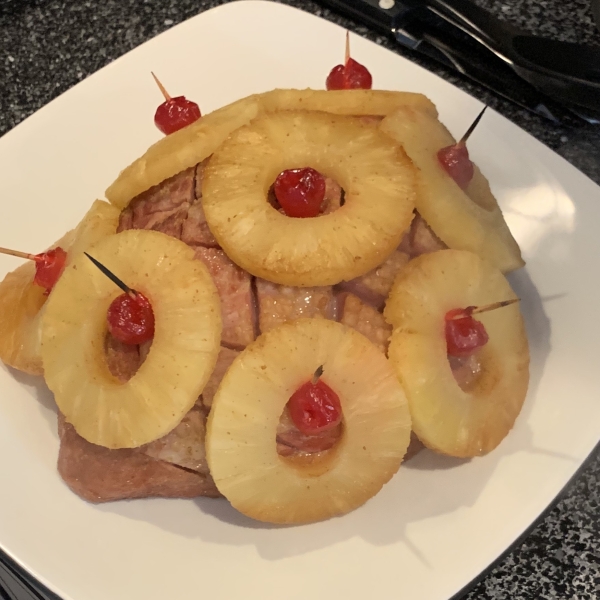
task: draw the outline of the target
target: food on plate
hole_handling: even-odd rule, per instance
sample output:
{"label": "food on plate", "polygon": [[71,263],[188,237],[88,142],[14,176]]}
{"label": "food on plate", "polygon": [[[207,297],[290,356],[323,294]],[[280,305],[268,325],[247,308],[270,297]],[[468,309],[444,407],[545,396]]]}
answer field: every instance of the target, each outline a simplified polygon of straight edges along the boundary
{"label": "food on plate", "polygon": [[459,141],[446,147],[442,147],[437,153],[438,162],[442,167],[462,190],[466,190],[473,178],[474,174],[474,166],[470,158],[466,142],[477,126],[488,106],[485,106]]}
{"label": "food on plate", "polygon": [[[519,411],[527,386],[527,343],[517,305],[476,313],[491,304],[515,298],[500,272],[473,253],[446,249],[460,242],[507,271],[523,262],[486,181],[438,121],[435,106],[422,94],[346,88],[336,91],[278,90],[250,96],[199,118],[160,140],[122,172],[106,192],[114,216],[112,226],[68,262],[37,321],[36,340],[40,366],[59,406],[59,474],[75,493],[92,502],[145,497],[225,496],[246,515],[276,523],[308,522],[347,512],[367,501],[422,444],[443,453],[466,457],[490,451],[508,432]],[[14,293],[14,285],[0,290],[0,302],[27,316],[15,328],[26,337],[43,298]],[[424,339],[435,351],[432,357],[409,355],[412,341]],[[446,422],[427,420],[433,409],[447,412]],[[464,417],[458,436],[451,425]],[[426,379],[411,380],[412,368]],[[415,410],[415,425],[411,431],[409,412]],[[449,283],[442,274],[457,273]],[[472,177],[465,191],[458,185]]]}
{"label": "food on plate", "polygon": [[187,99],[183,96],[171,97],[154,73],[151,74],[164,97],[165,101],[159,105],[155,113],[154,122],[158,129],[166,135],[176,132],[201,118],[201,112],[198,105],[194,102]]}
{"label": "food on plate", "polygon": [[[352,329],[325,319],[303,319],[277,327],[262,335],[237,357],[227,372],[214,398],[208,421],[206,442],[208,463],[217,488],[241,512],[255,519],[277,523],[307,523],[346,513],[360,506],[379,491],[398,469],[408,446],[410,435],[410,418],[404,393],[389,363],[381,352],[364,337]],[[284,407],[299,389],[309,383],[320,366],[320,379],[339,399],[343,416],[341,436],[330,450],[309,457],[283,458],[278,454],[275,442],[277,428]]]}
{"label": "food on plate", "polygon": [[123,170],[117,179],[106,191],[106,198],[119,209],[125,208],[132,199],[141,193],[188,168],[192,167],[209,157],[220,144],[236,129],[249,122],[259,114],[259,102],[252,97],[248,97],[204,116],[190,125],[163,138],[149,148],[143,156]]}
{"label": "food on plate", "polygon": [[194,123],[158,141],[143,155],[122,171],[119,176],[106,191],[106,199],[122,210],[136,196],[169,178],[207,159],[232,132],[251,121],[260,113],[287,110],[321,111],[335,114],[361,116],[384,116],[403,106],[411,106],[425,111],[436,118],[437,112],[433,103],[422,94],[379,90],[343,90],[339,91],[307,90],[292,90],[282,89],[246,97],[206,115]]}
{"label": "food on plate", "polygon": [[[282,285],[305,286],[331,285],[363,275],[379,265],[399,244],[412,219],[414,206],[415,172],[403,149],[372,126],[363,124],[357,118],[309,112],[286,111],[262,116],[233,133],[214,153],[204,172],[202,203],[209,228],[220,246],[235,263],[254,275]],[[291,218],[275,209],[267,200],[269,188],[281,172],[298,167],[310,167],[336,181],[345,191],[345,204],[333,212],[310,219]]]}
{"label": "food on plate", "polygon": [[473,176],[465,191],[460,187],[441,164],[437,155],[439,150],[455,144],[455,140],[444,126],[436,119],[424,112],[404,106],[384,119],[381,124],[381,129],[402,145],[411,159],[418,168],[421,174],[415,207],[438,238],[449,248],[471,251],[485,258],[504,272],[512,271],[524,265],[519,247],[508,228],[497,202],[490,189],[488,182],[475,165]]}
{"label": "food on plate", "polygon": [[112,271],[130,287],[150,300],[155,317],[154,337],[144,362],[127,382],[118,382],[106,366],[105,349],[107,310],[121,290],[82,254],[65,270],[48,301],[42,324],[42,354],[45,378],[61,412],[81,437],[92,443],[112,449],[139,447],[164,436],[174,429],[195,404],[216,363],[221,333],[220,307],[215,287],[205,266],[194,258],[193,250],[180,241],[159,232],[145,231],[126,231],[106,238],[89,248],[89,254]]}
{"label": "food on plate", "polygon": [[[44,290],[48,288],[35,284],[36,264],[28,261],[6,276],[0,285],[0,359],[5,363],[15,368],[33,375],[41,375],[43,371],[40,349],[40,323],[41,313],[48,297]],[[66,263],[68,265],[91,244],[116,231],[120,211],[106,202],[97,200],[92,206],[75,229],[70,231],[53,245],[53,249],[59,247],[67,252]],[[49,285],[48,274],[56,276],[56,273],[46,273],[42,283]]]}
{"label": "food on plate", "polygon": [[[458,250],[442,250],[413,259],[397,277],[387,302],[384,314],[393,327],[389,350],[389,357],[406,391],[415,433],[426,446],[439,452],[458,457],[470,457],[486,454],[496,447],[513,426],[525,399],[529,378],[529,348],[523,320],[517,303],[510,303],[516,296],[507,280],[497,268],[471,252]],[[497,309],[478,313],[475,321],[473,307],[484,307],[498,302]]]}
{"label": "food on plate", "polygon": [[370,89],[372,86],[372,76],[365,66],[352,59],[350,55],[349,32],[346,32],[346,38],[345,59],[344,64],[336,65],[330,72],[326,80],[326,90]]}

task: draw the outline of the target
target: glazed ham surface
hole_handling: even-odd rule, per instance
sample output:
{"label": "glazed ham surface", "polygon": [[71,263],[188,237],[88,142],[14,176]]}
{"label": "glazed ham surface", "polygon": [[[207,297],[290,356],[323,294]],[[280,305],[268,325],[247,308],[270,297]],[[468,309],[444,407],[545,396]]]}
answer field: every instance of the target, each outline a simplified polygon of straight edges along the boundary
{"label": "glazed ham surface", "polygon": [[[418,214],[398,249],[377,268],[361,277],[335,286],[299,288],[278,285],[252,276],[234,264],[220,248],[207,225],[201,203],[203,163],[171,178],[136,197],[121,214],[118,231],[130,229],[153,229],[180,239],[195,249],[196,258],[204,263],[212,276],[220,296],[223,314],[222,346],[216,367],[198,402],[177,427],[166,436],[142,447],[130,450],[110,450],[87,443],[60,417],[60,441],[59,472],[71,489],[85,499],[95,502],[151,496],[182,497],[219,495],[209,474],[204,448],[207,415],[220,382],[230,364],[240,352],[260,334],[286,321],[301,317],[319,317],[337,320],[359,331],[385,352],[391,329],[380,314],[395,277],[411,258],[444,247]],[[306,436],[296,428],[288,413],[284,409],[276,435],[277,450],[283,456],[303,455],[327,451],[339,439],[343,426],[321,434]],[[140,347],[121,344],[108,335],[106,342],[107,365],[114,376],[124,383],[136,372],[150,350],[150,343]],[[327,179],[326,194],[321,209],[323,214],[333,211],[343,204],[343,192],[337,183]],[[417,452],[421,444],[414,438],[408,454]]]}

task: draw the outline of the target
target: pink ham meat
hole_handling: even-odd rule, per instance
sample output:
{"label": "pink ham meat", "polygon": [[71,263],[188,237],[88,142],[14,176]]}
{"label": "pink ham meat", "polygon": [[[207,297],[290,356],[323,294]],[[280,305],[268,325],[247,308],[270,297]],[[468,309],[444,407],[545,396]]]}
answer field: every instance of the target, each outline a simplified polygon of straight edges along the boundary
{"label": "pink ham meat", "polygon": [[343,283],[338,286],[340,290],[350,292],[366,303],[378,310],[382,310],[386,299],[390,291],[396,276],[408,262],[410,258],[408,254],[400,250],[396,250],[380,265],[365,275]]}
{"label": "pink ham meat", "polygon": [[422,217],[421,217],[417,211],[411,224],[410,233],[410,254],[412,258],[428,253],[434,252],[440,250],[448,248],[435,234]]}
{"label": "pink ham meat", "polygon": [[207,161],[196,165],[195,188],[195,197],[188,211],[187,219],[183,222],[181,240],[187,244],[192,246],[199,245],[210,247],[218,247],[218,244],[208,226],[204,213],[201,201],[202,195],[202,184],[204,168]]}
{"label": "pink ham meat", "polygon": [[276,435],[277,450],[280,455],[286,457],[291,456],[312,454],[325,451],[333,447],[340,437],[342,432],[342,423],[330,430],[312,435],[307,435],[300,432],[294,424],[287,408],[285,407],[278,425]]}
{"label": "pink ham meat", "polygon": [[191,168],[172,177],[161,184],[150,189],[135,198],[123,212],[121,216],[118,231],[129,229],[147,229],[159,231],[181,239],[183,223],[187,217],[188,211],[195,197],[195,169]]}
{"label": "pink ham meat", "polygon": [[256,287],[258,310],[258,320],[260,332],[263,333],[287,321],[303,317],[320,317],[334,319],[336,315],[336,303],[331,286],[306,288],[292,287],[275,284],[257,277]]}
{"label": "pink ham meat", "polygon": [[59,414],[59,436],[61,441],[58,460],[58,472],[71,490],[87,501],[97,503],[122,499],[152,497],[175,497],[190,498],[198,496],[207,496],[216,497],[220,495],[210,475],[186,470],[164,461],[152,458],[136,449],[111,450],[89,443],[77,434],[72,426]]}
{"label": "pink ham meat", "polygon": [[206,414],[201,406],[195,406],[184,417],[178,426],[165,436],[140,448],[143,453],[150,457],[170,463],[199,473],[206,477],[209,473],[205,450],[206,422]]}
{"label": "pink ham meat", "polygon": [[380,349],[383,353],[387,353],[388,342],[392,331],[391,325],[387,324],[381,313],[352,294],[347,294],[340,299],[340,312],[341,316],[340,321],[343,324],[353,328],[366,337]]}
{"label": "pink ham meat", "polygon": [[206,248],[201,246],[196,248],[196,258],[202,261],[208,269],[217,288],[221,301],[223,325],[222,336],[223,345],[239,349],[243,348],[255,339],[255,325],[254,302],[251,287],[251,275],[233,263],[222,250],[214,248]]}
{"label": "pink ham meat", "polygon": [[240,352],[235,350],[224,347],[221,347],[218,357],[216,365],[212,373],[210,378],[205,387],[202,394],[202,403],[205,408],[210,409],[215,394],[228,368]]}

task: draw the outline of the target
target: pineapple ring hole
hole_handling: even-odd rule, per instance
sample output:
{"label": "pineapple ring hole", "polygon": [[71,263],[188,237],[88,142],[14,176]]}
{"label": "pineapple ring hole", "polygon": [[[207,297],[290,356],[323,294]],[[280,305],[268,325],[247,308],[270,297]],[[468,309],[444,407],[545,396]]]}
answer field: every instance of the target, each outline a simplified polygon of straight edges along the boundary
{"label": "pineapple ring hole", "polygon": [[476,352],[468,357],[464,358],[448,355],[448,362],[455,380],[461,389],[466,392],[470,392],[477,388],[478,383],[480,379],[484,374],[484,366],[481,359],[480,352]]}
{"label": "pineapple ring hole", "polygon": [[[326,181],[326,188],[324,200],[323,199],[318,217],[334,212],[345,205],[345,191],[334,178],[325,175]],[[267,201],[278,213],[285,214],[274,193],[274,182],[269,188],[267,194]]]}
{"label": "pineapple ring hole", "polygon": [[128,345],[118,341],[106,329],[104,340],[104,357],[105,365],[111,375],[122,383],[126,383],[137,373],[139,369],[144,363],[150,351],[153,339],[140,345]]}
{"label": "pineapple ring hole", "polygon": [[345,433],[344,421],[331,430],[311,435],[304,434],[294,425],[286,405],[281,414],[276,432],[276,445],[278,455],[287,463],[298,468],[323,468],[322,473],[326,471],[338,448]]}

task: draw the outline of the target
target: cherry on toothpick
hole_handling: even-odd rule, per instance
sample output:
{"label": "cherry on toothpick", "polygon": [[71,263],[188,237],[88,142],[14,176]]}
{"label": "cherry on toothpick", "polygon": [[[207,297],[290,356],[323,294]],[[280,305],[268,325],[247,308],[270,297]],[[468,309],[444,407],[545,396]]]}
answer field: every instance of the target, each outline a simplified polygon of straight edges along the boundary
{"label": "cherry on toothpick", "polygon": [[171,97],[153,72],[151,73],[166,101],[160,104],[155,113],[154,122],[158,129],[166,135],[173,133],[189,125],[197,120],[202,116],[198,105],[194,102],[188,100],[183,96]]}
{"label": "cherry on toothpick", "polygon": [[372,77],[367,68],[350,57],[349,38],[349,32],[346,32],[346,45],[345,60],[344,64],[337,65],[331,70],[326,80],[326,90],[368,89],[372,89]]}
{"label": "cherry on toothpick", "polygon": [[100,271],[115,283],[124,293],[116,297],[111,303],[107,311],[107,322],[108,330],[114,338],[123,343],[133,345],[141,344],[152,339],[154,335],[155,321],[153,310],[149,300],[141,293],[134,290],[128,286],[106,267],[87,253],[84,253]]}
{"label": "cherry on toothpick", "polygon": [[63,271],[66,262],[67,254],[61,247],[57,247],[46,252],[35,255],[31,254],[4,248],[0,248],[0,253],[10,255],[35,261],[36,272],[34,278],[34,283],[45,289],[45,293],[49,294],[58,280]]}
{"label": "cherry on toothpick", "polygon": [[438,151],[437,156],[441,165],[452,179],[457,183],[462,190],[466,189],[473,178],[474,172],[474,166],[469,157],[466,142],[478,124],[486,110],[488,106],[485,106],[464,135],[457,143],[443,148]]}
{"label": "cherry on toothpick", "polygon": [[448,311],[445,316],[445,332],[447,347],[447,354],[451,356],[460,357],[466,357],[471,355],[484,346],[488,342],[489,337],[483,323],[473,318],[473,314],[478,314],[501,308],[516,303],[520,299],[513,299],[492,303],[481,307],[471,306],[461,309],[461,308]]}
{"label": "cherry on toothpick", "polygon": [[279,174],[275,181],[273,189],[276,198],[284,212],[287,216],[299,218],[316,217],[319,213],[325,196],[326,186],[325,178],[317,171],[311,168],[285,170]]}
{"label": "cherry on toothpick", "polygon": [[299,430],[306,435],[312,435],[333,429],[338,426],[342,418],[342,410],[339,397],[321,378],[324,366],[320,366],[315,372],[311,380],[301,385],[291,397],[287,404],[291,419]]}

